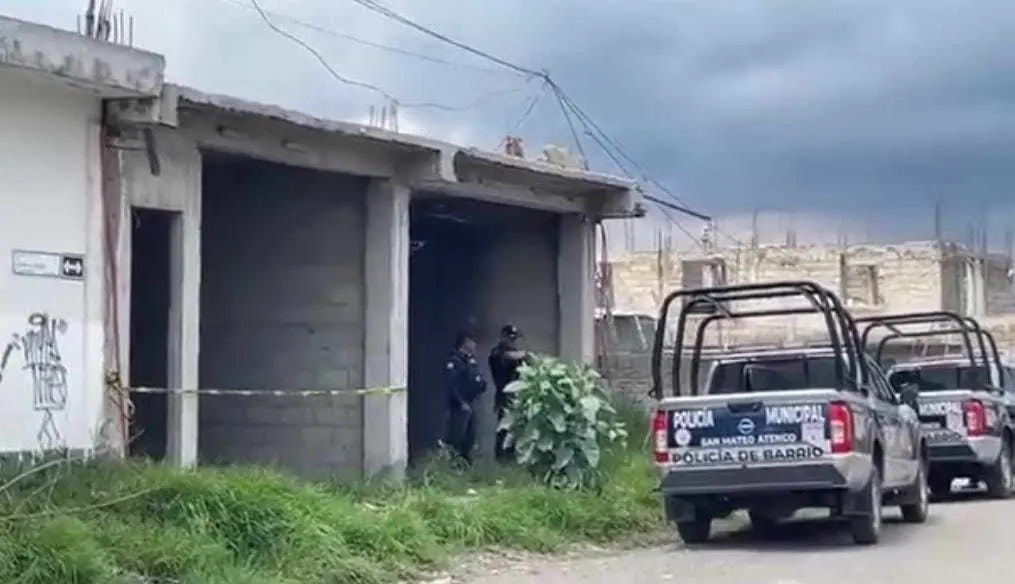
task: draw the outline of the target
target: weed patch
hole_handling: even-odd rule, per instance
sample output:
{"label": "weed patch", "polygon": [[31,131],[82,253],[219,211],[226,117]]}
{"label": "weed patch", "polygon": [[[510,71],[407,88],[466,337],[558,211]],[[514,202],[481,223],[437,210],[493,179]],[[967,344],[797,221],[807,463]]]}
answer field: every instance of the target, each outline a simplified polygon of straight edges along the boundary
{"label": "weed patch", "polygon": [[9,471],[0,480],[0,582],[15,584],[92,583],[296,584],[383,583],[410,579],[421,573],[441,568],[456,554],[493,547],[549,553],[580,542],[613,543],[661,527],[659,503],[653,495],[653,470],[639,440],[644,414],[632,412],[631,449],[604,457],[602,464],[606,479],[600,490],[586,492],[554,489],[531,478],[525,470],[492,468],[468,474],[456,473],[436,462],[407,484],[315,485],[260,468],[203,469],[186,472],[138,462],[66,463],[28,474]]}

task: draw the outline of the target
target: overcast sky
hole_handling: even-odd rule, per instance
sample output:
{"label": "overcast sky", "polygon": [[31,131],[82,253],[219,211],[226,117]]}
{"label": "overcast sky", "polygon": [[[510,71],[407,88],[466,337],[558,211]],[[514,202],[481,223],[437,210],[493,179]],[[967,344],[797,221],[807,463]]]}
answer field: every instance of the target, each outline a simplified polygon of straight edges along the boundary
{"label": "overcast sky", "polygon": [[[933,198],[943,199],[947,236],[963,239],[970,221],[988,216],[992,241],[999,245],[1005,228],[1015,223],[1015,6],[1010,0],[640,0],[632,3],[615,0],[386,0],[388,6],[443,33],[530,68],[548,70],[570,96],[637,161],[691,206],[721,218],[721,230],[746,240],[752,211],[760,210],[763,239],[777,239],[792,224],[803,240],[835,241],[837,232],[848,231],[850,239],[929,239],[933,232]],[[454,112],[402,106],[400,128],[492,149],[513,127],[541,85],[415,32],[345,0],[262,0],[264,8],[339,34],[325,34],[280,17],[275,22],[315,47],[342,76],[378,86],[404,103],[434,102],[465,109]],[[119,0],[117,5],[136,17],[135,45],[166,54],[171,81],[341,119],[366,120],[371,105],[384,105],[381,94],[337,82],[306,50],[270,30],[245,0]],[[546,96],[518,131],[532,155],[548,143],[572,145],[556,100]],[[71,29],[87,0],[6,0],[2,12]],[[341,36],[349,35],[453,63],[448,65],[366,46]],[[587,139],[591,162],[597,170],[616,171]],[[701,224],[685,220],[684,227],[698,234]]]}

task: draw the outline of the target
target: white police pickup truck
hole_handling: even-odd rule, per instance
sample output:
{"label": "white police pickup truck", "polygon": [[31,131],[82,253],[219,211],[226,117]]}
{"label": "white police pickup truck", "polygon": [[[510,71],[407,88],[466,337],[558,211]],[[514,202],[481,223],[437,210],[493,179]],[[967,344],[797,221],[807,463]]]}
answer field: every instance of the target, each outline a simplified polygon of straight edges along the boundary
{"label": "white police pickup truck", "polygon": [[[680,360],[675,360],[672,375],[673,396],[664,395],[660,355],[653,354],[653,375],[658,403],[653,423],[654,454],[667,518],[675,523],[683,541],[697,544],[709,539],[713,520],[746,508],[755,528],[763,533],[801,508],[820,507],[848,520],[855,543],[872,545],[880,539],[883,505],[899,505],[907,522],[924,523],[929,513],[925,450],[916,413],[893,392],[882,369],[859,347],[855,326],[833,293],[812,282],[785,282],[678,291],[666,298],[659,323],[665,322],[670,302],[682,296],[685,300],[679,316],[676,355],[685,355],[680,341],[690,316],[700,321],[691,354],[691,379],[697,379],[704,327],[716,320],[785,314],[816,314],[825,317],[831,341],[827,347],[744,351],[724,355],[714,363],[705,384],[680,383]],[[738,311],[730,310],[738,301],[789,297],[795,295],[809,302],[806,308]],[[712,313],[694,311],[701,304],[717,307]]]}

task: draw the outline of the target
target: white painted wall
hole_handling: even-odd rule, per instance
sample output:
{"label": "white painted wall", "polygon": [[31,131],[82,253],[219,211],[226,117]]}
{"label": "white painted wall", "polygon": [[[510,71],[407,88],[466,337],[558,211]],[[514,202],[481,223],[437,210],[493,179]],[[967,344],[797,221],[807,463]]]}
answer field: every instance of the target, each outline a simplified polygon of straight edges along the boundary
{"label": "white painted wall", "polygon": [[[26,364],[25,334],[38,329],[29,324],[30,314],[46,313],[55,325],[55,343],[65,375],[65,386],[58,375],[52,377],[52,448],[91,449],[100,438],[103,417],[103,278],[99,163],[100,141],[99,127],[100,103],[96,97],[55,85],[39,85],[20,74],[0,71],[0,187],[0,290],[0,355],[8,345],[13,348],[0,384],[0,453],[40,450],[40,433],[46,413],[35,406],[32,399],[38,386]],[[86,255],[85,274],[81,281],[14,275],[11,262],[14,249]]]}

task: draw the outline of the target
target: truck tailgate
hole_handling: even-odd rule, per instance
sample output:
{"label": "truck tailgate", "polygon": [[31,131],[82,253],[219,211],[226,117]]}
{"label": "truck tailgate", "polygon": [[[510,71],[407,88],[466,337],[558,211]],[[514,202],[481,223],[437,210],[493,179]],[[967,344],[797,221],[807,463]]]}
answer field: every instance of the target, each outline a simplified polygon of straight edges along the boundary
{"label": "truck tailgate", "polygon": [[828,404],[839,398],[835,390],[797,390],[788,392],[764,392],[688,398],[673,398],[660,404],[667,413],[667,430],[670,464],[683,467],[766,464],[815,459],[823,456],[829,449]]}

